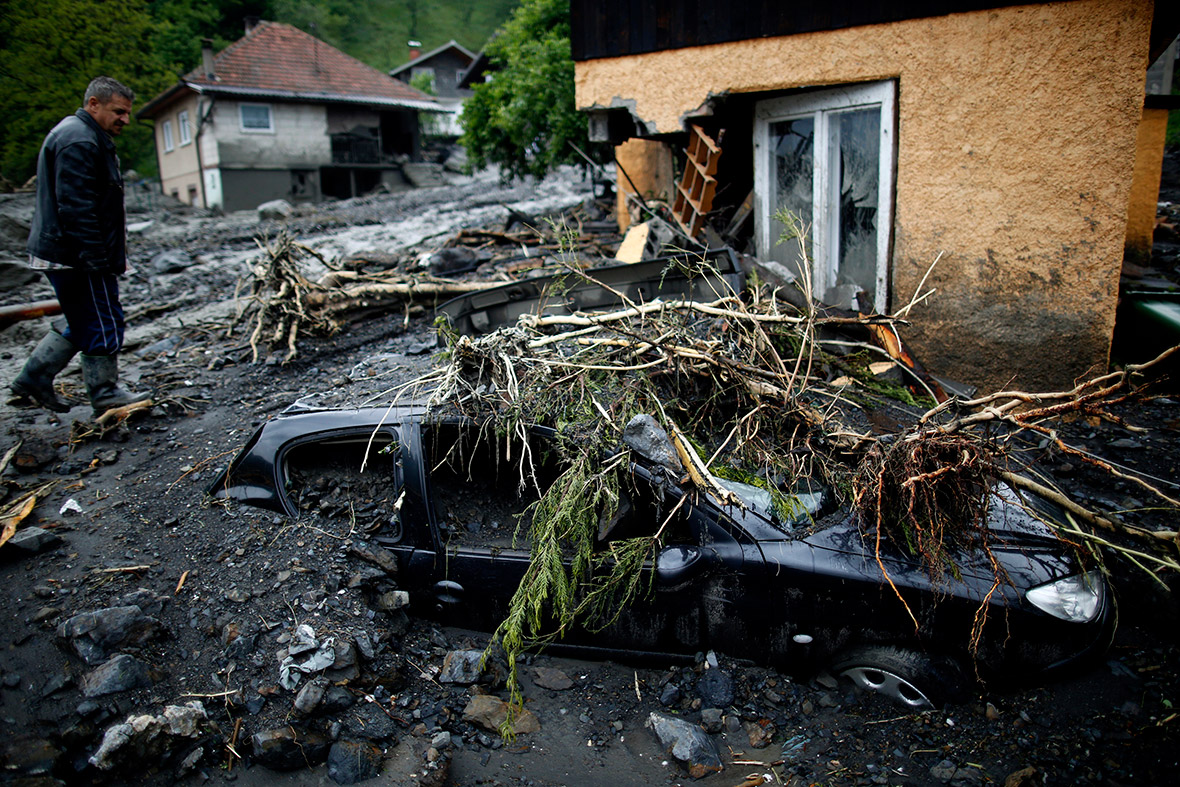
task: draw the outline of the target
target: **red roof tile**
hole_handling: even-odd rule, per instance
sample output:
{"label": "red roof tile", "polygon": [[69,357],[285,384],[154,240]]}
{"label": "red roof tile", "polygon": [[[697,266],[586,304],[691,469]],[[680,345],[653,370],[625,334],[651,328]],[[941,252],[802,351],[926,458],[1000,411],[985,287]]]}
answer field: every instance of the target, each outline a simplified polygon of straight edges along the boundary
{"label": "red roof tile", "polygon": [[190,72],[181,79],[187,86],[200,92],[260,95],[315,100],[389,104],[413,106],[419,103],[434,104],[431,97],[373,68],[308,34],[288,24],[262,21],[251,32],[216,55],[214,59],[215,80],[207,79],[202,66]]}

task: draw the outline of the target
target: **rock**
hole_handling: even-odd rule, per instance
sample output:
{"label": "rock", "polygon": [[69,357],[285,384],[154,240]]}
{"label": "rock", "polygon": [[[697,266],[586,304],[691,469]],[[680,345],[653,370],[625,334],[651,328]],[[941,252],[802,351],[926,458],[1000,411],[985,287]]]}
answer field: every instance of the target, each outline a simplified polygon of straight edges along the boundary
{"label": "rock", "polygon": [[153,271],[157,274],[165,274],[178,272],[187,268],[193,264],[193,259],[188,252],[177,249],[171,249],[159,253],[150,260]]}
{"label": "rock", "polygon": [[32,526],[19,529],[6,544],[30,553],[37,553],[48,550],[62,543],[62,539],[54,533],[39,527]]}
{"label": "rock", "polygon": [[284,220],[290,217],[293,213],[293,209],[290,203],[282,199],[276,199],[260,204],[257,208],[258,216],[260,221],[269,220]]}
{"label": "rock", "polygon": [[152,685],[149,665],[127,654],[118,654],[94,670],[82,677],[80,687],[84,696],[92,698]]}
{"label": "rock", "polygon": [[652,713],[646,722],[646,726],[652,729],[664,750],[684,767],[692,778],[697,779],[723,771],[721,753],[716,741],[707,734],[699,727],[681,719]]}
{"label": "rock", "polygon": [[944,783],[949,782],[954,778],[958,768],[952,761],[945,759],[930,768],[929,772],[931,777]]}
{"label": "rock", "polygon": [[623,440],[628,447],[648,460],[658,463],[677,475],[684,472],[675,447],[667,433],[659,424],[654,417],[648,414],[640,414],[631,419],[624,429]]}
{"label": "rock", "polygon": [[144,614],[154,616],[161,613],[165,604],[170,600],[168,596],[158,595],[147,588],[139,588],[119,598],[116,606],[138,606]]}
{"label": "rock", "polygon": [[766,748],[772,741],[776,731],[775,725],[770,721],[765,718],[756,722],[746,722],[745,729],[749,743],[752,748],[759,749]]}
{"label": "rock", "polygon": [[433,736],[431,740],[431,747],[437,750],[442,751],[448,749],[453,745],[451,733],[445,730]]}
{"label": "rock", "polygon": [[1030,766],[1010,773],[1004,780],[1004,787],[1040,787],[1042,780],[1038,769]]}
{"label": "rock", "polygon": [[357,649],[351,640],[338,640],[334,645],[332,666],[325,674],[333,681],[352,680],[360,676],[358,662]]}
{"label": "rock", "polygon": [[[479,725],[487,730],[498,733],[508,716],[509,707],[508,703],[492,695],[474,695],[463,710],[463,720]],[[535,733],[541,730],[540,722],[534,714],[527,709],[519,709],[516,713],[513,724],[513,730],[515,734]]]}
{"label": "rock", "polygon": [[158,620],[144,614],[140,607],[133,605],[100,609],[73,616],[58,626],[57,636],[68,644],[88,665],[97,665],[106,660],[112,652],[119,648],[142,645],[159,635],[162,627]]}
{"label": "rock", "polygon": [[13,780],[19,783],[21,777],[28,777],[51,773],[63,752],[49,740],[29,735],[14,736],[8,733],[0,745],[0,758],[5,774],[3,781]]}
{"label": "rock", "polygon": [[679,704],[681,697],[681,692],[679,687],[676,683],[668,682],[662,689],[659,698],[659,702],[665,707],[670,707]]}
{"label": "rock", "polygon": [[328,775],[335,783],[344,785],[358,783],[376,777],[381,772],[383,751],[374,744],[366,742],[341,741],[333,744],[330,749],[327,760]]}
{"label": "rock", "polygon": [[327,758],[332,742],[326,737],[314,731],[297,730],[289,726],[260,732],[251,737],[255,762],[273,770],[284,771],[298,770],[323,763]]}
{"label": "rock", "polygon": [[320,704],[320,710],[326,714],[336,714],[351,707],[356,703],[356,699],[353,694],[343,687],[334,685],[327,688]]}
{"label": "rock", "polygon": [[207,718],[203,705],[198,702],[191,702],[184,706],[168,706],[161,716],[142,715],[130,717],[124,722],[113,725],[105,731],[100,747],[89,759],[89,763],[102,770],[111,770],[120,765],[142,768],[144,763],[157,761],[168,756],[179,742],[186,742],[202,734],[202,724]]}
{"label": "rock", "polygon": [[536,667],[534,670],[534,683],[538,686],[545,689],[556,691],[562,691],[571,688],[574,684],[573,680],[565,673],[559,669],[548,667]]}
{"label": "rock", "polygon": [[443,248],[431,255],[428,260],[429,269],[433,275],[444,276],[459,274],[475,270],[483,260],[480,255],[470,248],[461,246],[450,248]]}
{"label": "rock", "polygon": [[720,733],[724,729],[723,720],[723,713],[721,709],[715,708],[706,708],[701,711],[701,724],[705,731],[712,734]]}
{"label": "rock", "polygon": [[311,715],[321,703],[324,697],[327,683],[322,679],[314,679],[305,684],[297,694],[293,704],[294,711],[301,716]]}
{"label": "rock", "polygon": [[469,685],[480,683],[494,687],[503,685],[507,678],[507,672],[500,661],[493,657],[489,657],[481,668],[480,663],[483,659],[484,651],[477,650],[449,651],[437,679],[439,683],[448,684]]}
{"label": "rock", "polygon": [[375,600],[374,606],[377,610],[390,612],[402,609],[409,605],[409,595],[406,591],[398,590],[381,593]]}
{"label": "rock", "polygon": [[165,708],[163,716],[169,730],[172,735],[191,738],[197,736],[201,731],[201,724],[207,720],[207,714],[201,702],[194,701],[183,706],[171,705]]}
{"label": "rock", "polygon": [[697,688],[697,693],[706,707],[725,708],[734,702],[734,688],[732,676],[720,669],[710,669],[705,671],[698,681]]}

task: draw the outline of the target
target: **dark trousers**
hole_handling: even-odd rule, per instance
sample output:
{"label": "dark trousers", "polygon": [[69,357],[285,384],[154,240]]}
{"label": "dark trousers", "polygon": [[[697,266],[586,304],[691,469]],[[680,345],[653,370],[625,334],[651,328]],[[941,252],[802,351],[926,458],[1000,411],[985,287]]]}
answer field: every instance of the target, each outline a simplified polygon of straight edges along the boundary
{"label": "dark trousers", "polygon": [[63,335],[83,353],[89,355],[114,355],[121,349],[124,337],[124,314],[119,297],[118,277],[112,274],[69,270],[52,270],[45,273],[56,293],[68,326]]}

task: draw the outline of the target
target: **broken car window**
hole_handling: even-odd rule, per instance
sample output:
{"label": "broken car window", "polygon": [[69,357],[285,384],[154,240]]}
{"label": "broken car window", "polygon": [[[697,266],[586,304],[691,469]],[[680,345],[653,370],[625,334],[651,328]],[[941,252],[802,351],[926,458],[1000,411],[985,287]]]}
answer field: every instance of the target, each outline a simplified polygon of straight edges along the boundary
{"label": "broken car window", "polygon": [[401,540],[400,512],[403,488],[398,440],[393,432],[364,430],[345,436],[338,435],[302,443],[288,450],[284,462],[284,487],[302,515],[342,525],[346,531],[352,528]]}

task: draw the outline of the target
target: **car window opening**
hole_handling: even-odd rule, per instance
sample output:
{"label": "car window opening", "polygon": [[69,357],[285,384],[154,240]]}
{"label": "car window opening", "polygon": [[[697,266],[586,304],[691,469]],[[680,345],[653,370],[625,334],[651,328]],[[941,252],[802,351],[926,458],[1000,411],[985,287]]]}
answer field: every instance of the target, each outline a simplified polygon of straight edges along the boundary
{"label": "car window opening", "polygon": [[302,516],[333,524],[335,529],[347,532],[352,529],[399,538],[401,528],[399,512],[402,489],[398,443],[390,433],[366,433],[315,441],[295,446],[287,452],[284,463],[286,491]]}

